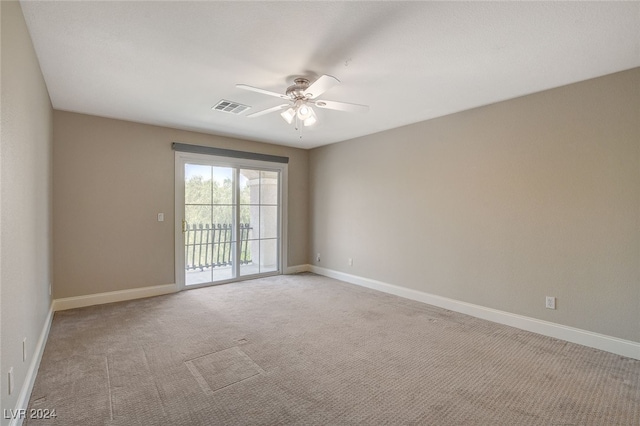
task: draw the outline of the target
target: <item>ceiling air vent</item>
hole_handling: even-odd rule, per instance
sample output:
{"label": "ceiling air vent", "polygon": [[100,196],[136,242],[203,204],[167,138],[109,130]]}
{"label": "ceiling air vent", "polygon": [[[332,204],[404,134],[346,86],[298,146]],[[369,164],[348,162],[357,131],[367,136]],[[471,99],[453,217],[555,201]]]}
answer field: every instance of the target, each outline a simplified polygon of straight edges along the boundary
{"label": "ceiling air vent", "polygon": [[225,112],[233,114],[240,114],[250,108],[249,106],[245,105],[235,102],[222,99],[217,104],[212,107],[213,110]]}

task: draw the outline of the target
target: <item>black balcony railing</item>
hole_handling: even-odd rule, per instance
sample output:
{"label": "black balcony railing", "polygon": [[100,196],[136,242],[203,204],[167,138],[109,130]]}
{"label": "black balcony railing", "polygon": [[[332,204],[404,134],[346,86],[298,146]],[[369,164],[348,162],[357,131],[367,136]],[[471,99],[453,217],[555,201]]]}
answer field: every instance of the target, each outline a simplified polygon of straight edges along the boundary
{"label": "black balcony railing", "polygon": [[[192,270],[203,270],[213,268],[231,266],[233,263],[233,228],[231,224],[192,224],[186,226],[185,233],[185,268],[187,271]],[[247,264],[251,263],[251,250],[248,243],[250,231],[253,230],[249,223],[241,223],[239,229],[240,258],[239,260],[240,264]]]}

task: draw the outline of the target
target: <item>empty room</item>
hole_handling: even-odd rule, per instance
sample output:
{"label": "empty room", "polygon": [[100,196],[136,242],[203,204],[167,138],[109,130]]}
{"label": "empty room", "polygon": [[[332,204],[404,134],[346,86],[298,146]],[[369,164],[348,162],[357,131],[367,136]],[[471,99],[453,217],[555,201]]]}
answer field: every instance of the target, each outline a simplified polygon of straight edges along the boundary
{"label": "empty room", "polygon": [[0,290],[0,425],[640,425],[640,2],[214,1],[22,1],[1,1]]}

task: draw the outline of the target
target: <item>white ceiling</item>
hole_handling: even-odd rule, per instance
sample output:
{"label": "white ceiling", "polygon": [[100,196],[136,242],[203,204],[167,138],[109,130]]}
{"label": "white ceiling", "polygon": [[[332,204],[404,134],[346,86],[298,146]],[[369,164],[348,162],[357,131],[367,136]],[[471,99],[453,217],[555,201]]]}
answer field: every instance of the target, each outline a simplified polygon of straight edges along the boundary
{"label": "white ceiling", "polygon": [[[640,2],[241,2],[148,2],[53,2],[21,1],[22,7],[54,108],[145,123],[306,148],[328,144],[615,72],[640,66]],[[248,119],[245,115],[283,103],[280,99],[238,89],[234,85],[242,83],[284,93],[294,76],[333,75],[342,81],[319,98],[370,105],[370,112],[364,115],[319,109],[319,123],[303,130],[303,138],[276,113]],[[239,116],[213,111],[211,107],[223,98],[253,107]]]}

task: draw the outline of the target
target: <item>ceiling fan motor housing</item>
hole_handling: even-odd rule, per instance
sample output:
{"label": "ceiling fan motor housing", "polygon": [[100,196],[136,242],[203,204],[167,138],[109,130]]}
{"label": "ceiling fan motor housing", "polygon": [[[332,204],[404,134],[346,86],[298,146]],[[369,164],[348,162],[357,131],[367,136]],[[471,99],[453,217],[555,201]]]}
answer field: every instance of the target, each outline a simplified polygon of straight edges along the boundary
{"label": "ceiling fan motor housing", "polygon": [[306,94],[304,93],[310,85],[309,79],[299,77],[294,80],[294,84],[288,87],[286,91],[286,95],[290,97],[294,100],[311,98],[312,94]]}

